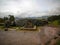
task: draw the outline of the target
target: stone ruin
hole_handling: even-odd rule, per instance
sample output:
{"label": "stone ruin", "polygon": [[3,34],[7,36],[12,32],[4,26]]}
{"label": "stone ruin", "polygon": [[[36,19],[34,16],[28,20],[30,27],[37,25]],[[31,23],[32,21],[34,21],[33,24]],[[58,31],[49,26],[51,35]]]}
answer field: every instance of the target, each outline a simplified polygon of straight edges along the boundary
{"label": "stone ruin", "polygon": [[29,30],[35,30],[36,28],[36,26],[34,26],[31,20],[27,20],[23,28],[20,29]]}
{"label": "stone ruin", "polygon": [[29,20],[25,23],[24,28],[33,28],[33,26],[34,26],[30,20]]}
{"label": "stone ruin", "polygon": [[10,26],[10,21],[8,20],[6,20],[4,25],[5,29],[5,31],[8,31],[8,29]]}

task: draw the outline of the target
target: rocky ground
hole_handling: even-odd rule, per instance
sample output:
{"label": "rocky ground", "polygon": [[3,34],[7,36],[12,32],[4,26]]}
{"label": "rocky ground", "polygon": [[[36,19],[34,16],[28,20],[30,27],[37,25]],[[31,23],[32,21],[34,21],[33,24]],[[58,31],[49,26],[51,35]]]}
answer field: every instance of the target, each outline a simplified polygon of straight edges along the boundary
{"label": "rocky ground", "polygon": [[55,45],[55,42],[53,42],[59,38],[59,35],[57,35],[57,32],[59,32],[59,29],[54,27],[50,27],[44,26],[46,27],[42,27],[38,28],[38,31],[0,31],[0,45]]}

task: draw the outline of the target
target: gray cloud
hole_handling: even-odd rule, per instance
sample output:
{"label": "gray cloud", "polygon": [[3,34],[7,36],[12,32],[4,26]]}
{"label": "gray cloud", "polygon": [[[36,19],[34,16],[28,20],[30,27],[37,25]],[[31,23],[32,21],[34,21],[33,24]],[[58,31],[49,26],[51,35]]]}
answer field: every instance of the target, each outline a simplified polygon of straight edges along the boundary
{"label": "gray cloud", "polygon": [[[51,15],[60,14],[60,5],[59,7],[60,3],[60,0],[0,0],[0,17],[2,17],[7,15],[12,14],[16,16],[24,17],[28,17],[31,16],[29,17],[33,16],[31,17],[36,16],[37,17],[41,16],[45,15],[43,16],[47,15]],[[2,16],[2,15],[3,15],[4,16]]]}

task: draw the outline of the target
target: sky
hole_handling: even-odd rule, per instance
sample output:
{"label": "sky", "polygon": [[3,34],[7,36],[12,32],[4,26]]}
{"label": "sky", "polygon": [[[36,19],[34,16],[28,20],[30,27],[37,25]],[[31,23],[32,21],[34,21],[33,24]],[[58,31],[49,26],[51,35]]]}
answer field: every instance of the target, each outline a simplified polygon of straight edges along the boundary
{"label": "sky", "polygon": [[0,17],[7,16],[8,15],[12,15],[20,17],[39,17],[47,15],[59,15],[60,13],[60,5],[59,7],[60,3],[60,0],[0,0]]}

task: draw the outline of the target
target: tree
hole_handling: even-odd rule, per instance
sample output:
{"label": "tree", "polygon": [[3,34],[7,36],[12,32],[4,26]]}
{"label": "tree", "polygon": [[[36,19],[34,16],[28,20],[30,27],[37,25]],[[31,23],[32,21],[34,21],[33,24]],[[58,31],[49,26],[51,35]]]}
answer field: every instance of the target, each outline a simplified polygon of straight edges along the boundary
{"label": "tree", "polygon": [[4,19],[2,18],[0,18],[0,23],[4,23]]}
{"label": "tree", "polygon": [[8,17],[4,17],[4,23],[7,19],[8,21]]}
{"label": "tree", "polygon": [[11,24],[11,26],[16,26],[15,19],[16,18],[12,15],[9,15],[9,20]]}
{"label": "tree", "polygon": [[60,15],[56,15],[48,17],[48,21],[52,21],[51,22],[56,20],[60,20]]}
{"label": "tree", "polygon": [[13,15],[9,15],[9,20],[11,21],[15,21],[15,17]]}

